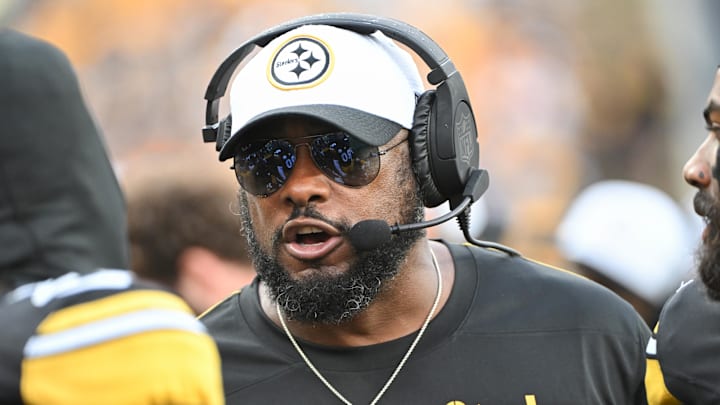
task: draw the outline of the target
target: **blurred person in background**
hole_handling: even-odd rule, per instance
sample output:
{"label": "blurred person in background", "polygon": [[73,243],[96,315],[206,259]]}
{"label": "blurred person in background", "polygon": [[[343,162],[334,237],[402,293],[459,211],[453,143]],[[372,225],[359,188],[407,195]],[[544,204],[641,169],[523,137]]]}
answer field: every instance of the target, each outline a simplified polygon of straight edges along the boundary
{"label": "blurred person in background", "polygon": [[160,282],[174,290],[185,299],[197,314],[249,283],[255,275],[249,254],[246,240],[241,230],[240,221],[231,204],[236,203],[236,186],[226,167],[217,165],[209,156],[174,148],[160,153],[149,153],[144,158],[131,160],[123,166],[121,179],[128,202],[128,219],[132,270],[142,277]]}
{"label": "blurred person in background", "polygon": [[556,240],[559,250],[568,262],[569,268],[611,289],[632,304],[650,326],[654,326],[663,303],[680,285],[682,281],[691,277],[694,240],[692,236],[693,224],[688,214],[665,192],[647,184],[623,180],[607,180],[594,183],[586,188],[573,200],[562,219],[556,231]]}
{"label": "blurred person in background", "polygon": [[664,404],[720,404],[720,365],[717,361],[720,357],[720,173],[718,166],[720,154],[720,68],[717,69],[713,86],[709,94],[703,116],[708,134],[683,168],[683,176],[686,182],[697,189],[694,201],[694,207],[697,214],[704,219],[706,226],[702,232],[702,242],[697,253],[697,279],[683,285],[667,302],[664,306],[647,349],[648,364],[646,378],[646,387],[649,405]]}
{"label": "blurred person in background", "polygon": [[156,286],[137,280],[127,268],[126,212],[123,197],[106,152],[104,142],[86,106],[73,68],[63,52],[49,43],[10,29],[0,29],[0,226],[0,391],[0,404],[224,404],[217,347],[182,298]]}

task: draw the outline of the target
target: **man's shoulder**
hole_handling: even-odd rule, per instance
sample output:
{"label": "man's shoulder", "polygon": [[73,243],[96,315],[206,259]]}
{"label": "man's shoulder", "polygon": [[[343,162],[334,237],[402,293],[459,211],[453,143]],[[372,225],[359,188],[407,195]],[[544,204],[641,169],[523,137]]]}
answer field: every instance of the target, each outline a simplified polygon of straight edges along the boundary
{"label": "man's shoulder", "polygon": [[706,288],[700,280],[691,279],[680,284],[675,292],[668,298],[663,307],[664,316],[674,317],[690,309],[701,312],[706,316],[720,316],[720,302],[712,300],[708,294]]}
{"label": "man's shoulder", "polygon": [[686,283],[670,297],[663,308],[656,328],[652,350],[648,350],[649,357],[657,359],[661,366],[665,384],[671,392],[679,398],[695,398],[704,403],[715,403],[720,397],[720,392],[717,388],[717,382],[720,378],[720,370],[715,363],[720,353],[720,303],[711,299],[707,294],[704,286],[699,280]]}
{"label": "man's shoulder", "polygon": [[[205,345],[208,337],[205,328],[182,298],[176,294],[151,283],[138,280],[130,271],[106,269],[87,274],[69,273],[61,277],[23,286],[3,296],[0,322],[14,327],[0,329],[0,355],[10,355],[16,360],[48,357],[77,351],[87,347],[112,346],[118,342],[133,339],[144,339],[148,336],[162,332],[184,337],[184,344]],[[154,339],[147,339],[147,345],[155,344]]]}
{"label": "man's shoulder", "polygon": [[492,250],[473,246],[468,246],[469,251],[472,252],[478,272],[483,276],[494,282],[502,284],[522,285],[523,289],[540,290],[546,294],[554,292],[573,295],[587,296],[587,300],[599,300],[622,301],[607,288],[582,276],[560,267],[538,261],[526,256],[515,256]]}
{"label": "man's shoulder", "polygon": [[[59,278],[26,285],[6,295],[0,310],[0,323],[10,322],[14,327],[0,329],[0,379],[19,385],[32,387],[40,381],[49,386],[79,387],[82,380],[91,385],[107,387],[107,394],[127,398],[127,403],[152,402],[175,403],[166,399],[172,396],[180,397],[183,393],[171,387],[190,381],[207,381],[215,377],[219,382],[219,360],[215,344],[185,302],[177,295],[153,284],[137,280],[130,272],[123,270],[102,270],[84,275],[71,273]],[[32,390],[22,393],[38,403],[59,402],[48,390]],[[218,396],[197,385],[192,394]],[[117,391],[117,381],[124,381],[135,388]],[[47,375],[49,369],[64,369],[63,373]],[[164,397],[155,399],[156,393],[163,393]]]}
{"label": "man's shoulder", "polygon": [[494,302],[513,302],[508,308],[518,313],[527,314],[522,321],[526,323],[525,327],[532,325],[545,328],[551,326],[559,328],[576,329],[582,328],[630,333],[641,339],[649,335],[649,331],[631,305],[607,288],[586,278],[566,270],[522,256],[512,256],[487,249],[470,246],[479,276],[478,285],[480,301],[490,305]]}
{"label": "man's shoulder", "polygon": [[[100,306],[108,308],[103,311],[95,311],[98,318],[120,313],[124,310],[153,309],[160,309],[191,314],[191,309],[178,295],[155,283],[136,278],[129,270],[109,269],[101,269],[88,274],[68,273],[60,277],[24,285],[4,295],[1,303],[8,313],[36,313],[41,317],[71,310],[76,317],[83,317],[79,314]],[[105,305],[111,300],[116,306]]]}
{"label": "man's shoulder", "polygon": [[[16,326],[13,330],[17,337],[30,338],[25,348],[26,355],[32,353],[32,347],[44,347],[41,342],[52,343],[53,350],[62,350],[57,343],[66,335],[75,331],[79,334],[66,349],[73,350],[82,346],[82,341],[92,345],[144,332],[162,329],[190,331],[194,333],[205,332],[202,324],[197,320],[189,307],[178,295],[156,285],[138,279],[128,270],[103,269],[89,274],[70,273],[58,278],[25,285],[3,296],[0,318],[3,323],[10,322]],[[8,334],[8,330],[0,330],[0,334]],[[55,342],[54,337],[61,339]]]}
{"label": "man's shoulder", "polygon": [[666,349],[670,345],[682,347],[696,346],[697,340],[705,336],[717,336],[717,349],[720,353],[720,325],[718,321],[720,317],[720,302],[714,300],[709,297],[703,284],[695,279],[685,283],[667,300],[659,317],[656,334],[659,340],[661,338]]}
{"label": "man's shoulder", "polygon": [[250,287],[246,287],[231,294],[211,307],[198,316],[199,319],[208,329],[212,334],[227,329],[227,323],[234,323],[233,319],[236,317],[240,305],[239,300],[242,292]]}

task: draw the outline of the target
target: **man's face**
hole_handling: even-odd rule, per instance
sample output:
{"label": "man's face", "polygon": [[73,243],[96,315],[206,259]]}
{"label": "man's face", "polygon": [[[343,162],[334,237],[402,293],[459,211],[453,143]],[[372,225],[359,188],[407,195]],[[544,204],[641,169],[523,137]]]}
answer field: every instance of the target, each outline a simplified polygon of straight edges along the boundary
{"label": "man's face", "polygon": [[718,164],[718,158],[720,151],[720,68],[716,75],[715,82],[708,98],[708,104],[704,112],[708,133],[706,138],[683,168],[683,174],[686,181],[699,190],[694,199],[694,207],[697,214],[704,218],[707,224],[702,236],[703,243],[698,252],[699,265],[698,270],[702,280],[708,288],[710,296],[720,300],[720,168]]}
{"label": "man's face", "polygon": [[[350,187],[339,184],[323,173],[312,160],[308,145],[302,145],[296,148],[297,159],[290,175],[279,189],[265,198],[240,190],[240,214],[247,234],[254,265],[259,276],[288,318],[315,323],[337,324],[348,320],[366,308],[397,274],[409,250],[424,233],[420,231],[406,232],[392,238],[390,242],[380,248],[365,252],[356,252],[346,237],[348,230],[357,222],[368,219],[382,219],[391,224],[422,221],[423,208],[410,167],[407,144],[403,144],[382,156],[379,174],[370,184],[358,187]],[[293,118],[255,131],[253,137],[268,137],[293,139],[326,132],[332,129]],[[394,145],[408,136],[404,130],[387,144]]]}

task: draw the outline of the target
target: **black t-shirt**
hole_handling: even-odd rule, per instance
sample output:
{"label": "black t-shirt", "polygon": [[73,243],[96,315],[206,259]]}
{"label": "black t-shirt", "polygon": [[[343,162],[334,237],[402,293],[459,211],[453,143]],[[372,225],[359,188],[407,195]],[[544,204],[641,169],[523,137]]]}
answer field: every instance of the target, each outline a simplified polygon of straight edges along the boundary
{"label": "black t-shirt", "polygon": [[720,366],[718,362],[720,355],[720,302],[713,301],[707,296],[704,285],[698,280],[685,285],[668,300],[661,312],[653,339],[648,347],[648,376],[646,380],[649,400],[650,404],[669,404],[681,402],[685,404],[720,404]]}
{"label": "black t-shirt", "polygon": [[[605,288],[573,274],[536,263],[521,257],[510,257],[502,253],[470,246],[450,245],[456,271],[455,282],[449,300],[432,322],[410,358],[379,402],[387,404],[505,404],[600,405],[645,403],[643,380],[645,368],[644,348],[651,332],[631,306]],[[340,402],[311,371],[295,350],[281,329],[269,320],[259,306],[257,281],[240,293],[229,297],[201,318],[218,344],[222,356],[224,385],[227,403],[295,403],[336,404]],[[415,334],[392,341],[364,347],[328,347],[300,341],[302,348],[327,380],[353,404],[369,403],[385,383],[412,342]]]}

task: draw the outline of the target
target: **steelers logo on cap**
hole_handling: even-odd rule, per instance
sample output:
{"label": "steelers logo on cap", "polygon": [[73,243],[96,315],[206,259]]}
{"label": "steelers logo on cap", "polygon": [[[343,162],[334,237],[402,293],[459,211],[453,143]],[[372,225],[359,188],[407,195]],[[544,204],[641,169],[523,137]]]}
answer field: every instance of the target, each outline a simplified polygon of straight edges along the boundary
{"label": "steelers logo on cap", "polygon": [[268,79],[273,86],[286,90],[313,87],[325,80],[332,69],[332,54],[327,44],[316,38],[308,36],[301,36],[290,39],[280,46],[271,59],[268,68]]}

